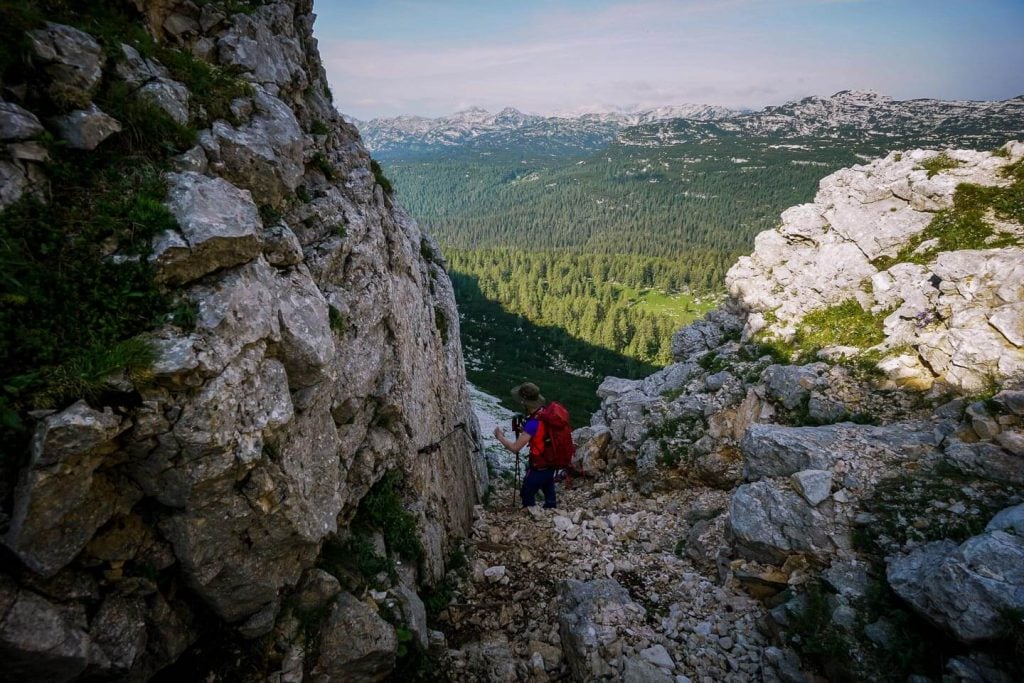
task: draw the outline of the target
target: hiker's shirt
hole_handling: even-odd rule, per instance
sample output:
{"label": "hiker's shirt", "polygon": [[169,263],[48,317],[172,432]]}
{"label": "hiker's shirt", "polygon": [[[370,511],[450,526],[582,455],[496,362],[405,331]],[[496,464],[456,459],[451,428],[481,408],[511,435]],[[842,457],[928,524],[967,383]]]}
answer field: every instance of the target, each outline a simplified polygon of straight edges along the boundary
{"label": "hiker's shirt", "polygon": [[529,466],[533,469],[541,470],[546,469],[538,459],[543,453],[545,446],[545,432],[546,428],[542,421],[537,417],[537,411],[529,416],[525,423],[523,428],[525,433],[529,434],[531,438],[529,444],[530,451],[529,460]]}

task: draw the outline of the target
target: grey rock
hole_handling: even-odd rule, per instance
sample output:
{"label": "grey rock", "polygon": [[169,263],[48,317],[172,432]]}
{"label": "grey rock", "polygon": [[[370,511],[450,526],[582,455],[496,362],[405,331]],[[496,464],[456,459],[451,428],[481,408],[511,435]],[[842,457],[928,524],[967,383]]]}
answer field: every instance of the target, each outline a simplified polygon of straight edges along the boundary
{"label": "grey rock", "polygon": [[1024,593],[1019,589],[1024,583],[1024,539],[997,529],[971,538],[959,545],[949,540],[937,541],[916,548],[908,554],[887,559],[887,578],[894,591],[910,604],[916,611],[937,625],[948,630],[963,642],[972,643],[997,637],[1005,628],[1002,615],[1008,611],[1024,609]]}
{"label": "grey rock", "polygon": [[612,578],[586,582],[567,580],[560,582],[557,590],[559,606],[559,630],[563,649],[571,676],[578,681],[588,681],[603,673],[594,669],[601,660],[601,646],[616,639],[617,626],[628,624],[631,616],[643,615],[643,609],[633,603],[627,590]]}
{"label": "grey rock", "polygon": [[280,344],[281,358],[287,372],[289,385],[293,390],[312,385],[324,379],[323,370],[335,356],[334,337],[330,326],[327,302],[309,275],[299,271],[294,271],[276,280],[275,295],[279,313],[281,338]]}
{"label": "grey rock", "polygon": [[321,625],[319,650],[315,666],[311,673],[315,676],[326,676],[330,680],[369,681],[381,681],[394,669],[398,641],[394,628],[380,617],[377,612],[347,593],[342,593]]}
{"label": "grey rock", "polygon": [[145,652],[147,643],[147,630],[144,616],[145,608],[139,599],[126,596],[116,593],[104,600],[91,624],[90,633],[93,640],[104,652],[109,660],[109,673],[115,675],[123,675],[131,670],[141,655]]}
{"label": "grey rock", "polygon": [[138,97],[149,102],[164,112],[173,120],[180,125],[187,125],[190,119],[189,105],[190,94],[185,84],[166,78],[162,78],[143,85],[137,92]]}
{"label": "grey rock", "polygon": [[0,139],[7,141],[27,140],[44,132],[44,128],[37,117],[32,113],[16,104],[8,102],[0,102]]}
{"label": "grey rock", "polygon": [[256,112],[248,124],[237,128],[223,121],[215,121],[212,128],[224,167],[224,175],[235,184],[250,191],[264,203],[278,206],[286,199],[291,198],[301,182],[304,174],[303,135],[294,113],[280,99],[257,87],[254,99]]}
{"label": "grey rock", "polygon": [[70,26],[47,22],[44,28],[27,32],[34,59],[43,65],[43,69],[50,80],[47,88],[51,98],[59,104],[87,105],[101,79],[104,61],[102,48],[90,35]]}
{"label": "grey rock", "polygon": [[850,415],[845,405],[828,397],[824,396],[817,392],[812,392],[809,398],[807,414],[809,420],[819,424],[830,424],[838,422],[845,419]]}
{"label": "grey rock", "polygon": [[260,7],[250,15],[236,15],[232,18],[231,27],[217,40],[218,54],[221,61],[249,73],[256,82],[301,90],[308,84],[305,66],[305,57],[290,9],[286,5],[271,4]]}
{"label": "grey rock", "polygon": [[810,679],[803,673],[798,655],[793,651],[787,648],[779,648],[772,645],[764,649],[765,660],[772,668],[779,679],[785,683],[808,683]]}
{"label": "grey rock", "polygon": [[860,599],[867,595],[871,582],[865,565],[857,560],[835,559],[828,568],[821,573],[821,578],[833,588],[838,595],[850,600]]}
{"label": "grey rock", "polygon": [[985,527],[985,531],[1002,531],[1013,534],[1024,539],[1024,504],[1019,504],[1005,509],[996,514]]}
{"label": "grey rock", "polygon": [[772,365],[765,369],[762,379],[766,386],[768,395],[779,402],[787,409],[792,410],[808,399],[812,390],[818,387],[821,382],[821,376],[829,367],[823,363],[814,363],[806,366]]}
{"label": "grey rock", "polygon": [[773,476],[787,476],[805,469],[829,469],[839,460],[858,461],[868,456],[881,462],[897,462],[931,456],[941,439],[927,423],[901,423],[884,426],[876,426],[842,423],[815,427],[789,427],[767,424],[752,424],[740,444],[745,458],[743,475],[749,480]]}
{"label": "grey rock", "polygon": [[412,634],[417,644],[421,650],[426,651],[429,645],[429,631],[425,606],[421,599],[414,589],[403,584],[393,588],[390,592],[395,598],[406,626]]}
{"label": "grey rock", "polygon": [[727,371],[723,371],[709,376],[705,379],[705,385],[708,391],[715,392],[721,390],[732,377],[732,374]]}
{"label": "grey rock", "polygon": [[895,635],[895,631],[891,623],[886,619],[882,618],[865,625],[864,630],[864,635],[871,641],[880,647],[885,650],[892,650]]}
{"label": "grey rock", "polygon": [[655,664],[645,660],[630,657],[625,659],[621,679],[623,683],[673,683],[673,677],[660,669]]}
{"label": "grey rock", "polygon": [[181,231],[180,235],[172,233],[161,235],[155,240],[152,259],[158,270],[157,280],[171,284],[187,283],[213,271],[251,260],[260,253],[262,226],[257,209],[249,193],[220,178],[211,178],[192,172],[167,174],[169,187],[166,205],[177,220]]}
{"label": "grey rock", "polygon": [[1019,458],[1024,457],[1024,434],[1016,430],[1004,430],[995,435],[995,442],[1005,450]]}
{"label": "grey rock", "polygon": [[1016,485],[1024,485],[1024,459],[990,443],[968,443],[952,438],[945,448],[945,453],[950,463],[962,472],[995,481]]}
{"label": "grey rock", "polygon": [[341,591],[341,585],[337,578],[321,569],[313,568],[306,571],[296,593],[296,606],[300,611],[311,612],[320,609],[332,601]]}
{"label": "grey rock", "polygon": [[283,223],[266,229],[263,235],[263,253],[269,264],[278,267],[285,267],[295,265],[304,259],[301,245],[293,232]]}
{"label": "grey rock", "polygon": [[85,109],[75,110],[68,114],[56,117],[51,120],[61,138],[73,149],[94,150],[105,140],[112,135],[122,130],[122,126],[117,120],[101,111],[95,104],[91,104]]}
{"label": "grey rock", "polygon": [[238,628],[239,633],[245,638],[249,639],[253,639],[261,637],[269,633],[273,630],[279,610],[279,605],[276,601],[266,605],[260,610],[244,621]]}
{"label": "grey rock", "polygon": [[646,661],[658,667],[670,669],[674,669],[675,663],[665,648],[665,647],[659,644],[656,644],[639,652],[640,656]]}
{"label": "grey rock", "polygon": [[0,650],[4,657],[4,675],[12,680],[69,681],[80,675],[93,660],[102,657],[101,653],[94,653],[95,648],[87,634],[69,622],[57,607],[37,594],[19,588],[5,576],[0,576]]}
{"label": "grey rock", "polygon": [[1004,409],[1013,414],[1019,416],[1024,415],[1024,391],[1018,390],[1002,390],[993,397],[994,402],[1004,407]]}
{"label": "grey rock", "polygon": [[791,480],[796,490],[811,506],[816,506],[831,496],[832,476],[830,471],[824,470],[803,470],[792,475]]}
{"label": "grey rock", "polygon": [[834,520],[807,504],[798,494],[771,481],[762,481],[740,486],[733,495],[730,505],[729,525],[740,554],[751,559],[779,564],[792,552],[804,552],[828,557],[839,548],[848,548],[850,543],[848,529],[838,528]]}
{"label": "grey rock", "polygon": [[9,530],[2,540],[26,565],[44,576],[52,576],[76,556],[99,528],[117,513],[126,511],[141,496],[141,492],[106,467],[108,458],[118,447],[114,440],[127,426],[108,409],[102,412],[90,408],[83,400],[60,412],[46,417],[38,424],[31,442],[29,463],[22,473],[14,497],[14,505]]}
{"label": "grey rock", "polygon": [[946,662],[946,670],[949,676],[944,676],[944,680],[951,677],[955,681],[964,681],[984,683],[1014,683],[1015,677],[1009,673],[1000,669],[990,656],[981,652],[973,652],[968,654],[955,657]]}
{"label": "grey rock", "polygon": [[675,360],[681,362],[693,360],[696,356],[721,346],[728,335],[738,336],[743,328],[743,321],[737,316],[730,312],[723,309],[716,309],[708,314],[705,318],[681,329],[672,338],[672,352]]}

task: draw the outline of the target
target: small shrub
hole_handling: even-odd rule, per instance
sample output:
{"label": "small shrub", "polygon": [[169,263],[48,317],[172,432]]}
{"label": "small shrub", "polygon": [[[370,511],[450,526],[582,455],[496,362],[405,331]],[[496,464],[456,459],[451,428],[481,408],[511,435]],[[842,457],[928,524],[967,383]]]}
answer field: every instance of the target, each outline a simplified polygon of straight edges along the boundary
{"label": "small shrub", "polygon": [[315,135],[326,135],[330,133],[330,127],[324,122],[320,120],[315,120],[311,125],[310,132]]}
{"label": "small shrub", "polygon": [[345,317],[335,306],[329,306],[328,312],[329,316],[329,325],[332,330],[338,333],[344,333],[347,328],[347,322]]}
{"label": "small shrub", "polygon": [[921,163],[919,168],[927,171],[927,177],[931,178],[943,171],[960,167],[962,163],[949,157],[946,152],[943,152]]}
{"label": "small shrub", "polygon": [[328,181],[333,181],[335,177],[335,172],[331,163],[323,153],[318,152],[314,156],[312,160],[313,165],[321,172]]}
{"label": "small shrub", "polygon": [[894,162],[898,162],[902,161],[902,157],[903,157],[902,153],[898,152],[894,155]]}
{"label": "small shrub", "polygon": [[334,231],[335,235],[341,238],[345,238],[347,235],[347,228],[344,223],[340,223],[335,226]]}
{"label": "small shrub", "polygon": [[1010,154],[1008,149],[1004,147],[999,147],[991,151],[992,155],[996,157],[1003,158],[1009,158]]}
{"label": "small shrub", "polygon": [[265,227],[270,227],[279,224],[284,216],[281,211],[275,207],[269,204],[264,204],[259,206],[259,213],[262,221]]}
{"label": "small shrub", "polygon": [[420,247],[420,253],[423,259],[428,262],[433,262],[435,257],[433,249],[426,238],[421,238]]}
{"label": "small shrub", "polygon": [[300,185],[296,190],[296,196],[300,201],[304,203],[308,203],[312,198],[307,187],[304,185]]}
{"label": "small shrub", "polygon": [[393,186],[389,180],[384,174],[380,165],[376,160],[371,159],[370,163],[372,172],[376,182],[380,185],[387,196],[392,196],[394,192]]}
{"label": "small shrub", "polygon": [[198,319],[198,306],[195,302],[186,299],[178,303],[170,312],[167,317],[168,322],[181,328],[186,331],[193,331]]}
{"label": "small shrub", "polygon": [[416,520],[414,515],[403,508],[398,491],[401,481],[401,474],[396,470],[391,470],[366,494],[360,503],[357,518],[381,530],[388,549],[409,560],[417,560],[424,552],[416,533]]}
{"label": "small shrub", "polygon": [[448,319],[443,309],[439,306],[435,306],[435,325],[441,337],[442,343],[443,345],[447,346],[449,339]]}

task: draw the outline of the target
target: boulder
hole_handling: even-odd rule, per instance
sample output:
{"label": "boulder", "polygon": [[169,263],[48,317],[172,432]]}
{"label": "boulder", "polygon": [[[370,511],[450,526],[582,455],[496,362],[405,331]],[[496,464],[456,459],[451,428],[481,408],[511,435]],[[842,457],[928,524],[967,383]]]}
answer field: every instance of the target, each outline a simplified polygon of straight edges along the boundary
{"label": "boulder", "polygon": [[116,514],[126,512],[141,496],[141,492],[127,480],[108,468],[110,455],[117,451],[116,437],[128,426],[108,408],[101,412],[80,401],[64,410],[46,417],[37,425],[31,442],[29,463],[22,472],[15,493],[10,525],[3,541],[26,565],[44,576],[52,576],[69,563],[86,545],[98,529]]}
{"label": "boulder", "polygon": [[90,35],[70,26],[47,22],[44,28],[28,32],[33,59],[40,63],[49,81],[47,90],[52,100],[59,105],[85,106],[90,100],[101,79],[104,60],[102,48]]}
{"label": "boulder", "polygon": [[178,222],[181,233],[165,233],[155,238],[152,259],[158,271],[157,280],[169,284],[186,283],[214,271],[248,261],[259,255],[262,247],[261,241],[262,225],[257,208],[249,192],[238,188],[221,178],[211,178],[192,172],[167,174],[169,187],[166,205]]}
{"label": "boulder", "polygon": [[374,610],[348,593],[341,593],[331,610],[320,626],[319,647],[315,665],[311,672],[312,676],[323,676],[332,681],[372,682],[384,680],[394,668],[398,642],[395,629]]}
{"label": "boulder", "polygon": [[146,649],[147,641],[147,631],[145,619],[145,607],[140,599],[115,593],[103,601],[90,627],[90,634],[94,642],[102,649],[109,661],[109,675],[123,675],[130,671]]}
{"label": "boulder", "polygon": [[37,117],[29,111],[13,103],[5,102],[0,102],[0,140],[11,141],[28,140],[44,132],[44,128]]}
{"label": "boulder", "polygon": [[797,552],[811,553],[820,557],[828,557],[838,550],[850,548],[849,528],[836,520],[831,507],[813,508],[798,494],[771,481],[761,481],[742,485],[734,492],[730,505],[729,526],[739,552],[743,557],[780,565],[788,555]]}
{"label": "boulder", "polygon": [[809,399],[810,393],[822,383],[821,376],[829,367],[823,363],[814,363],[806,366],[772,365],[766,368],[762,376],[762,380],[765,384],[768,396],[779,402],[788,410],[793,410]]}
{"label": "boulder", "polygon": [[3,676],[9,680],[64,682],[77,678],[89,664],[102,661],[102,655],[85,632],[71,624],[59,608],[35,593],[19,588],[5,576],[0,576],[0,654],[3,658]]}
{"label": "boulder", "polygon": [[770,424],[751,424],[740,445],[744,456],[744,475],[748,481],[766,477],[787,476],[806,469],[829,469],[840,460],[854,462],[866,460],[895,463],[929,457],[935,452],[941,437],[928,423],[900,423],[884,426],[861,425],[848,423],[813,427],[788,427]]}
{"label": "boulder", "polygon": [[[970,643],[997,638],[1006,631],[1005,613],[1024,611],[1024,538],[997,528],[993,528],[960,544],[947,540],[936,541],[917,547],[908,554],[887,558],[887,578],[894,591],[924,617],[950,632],[963,642]],[[1016,518],[1020,512],[1014,511],[1006,516]]]}
{"label": "boulder", "polygon": [[66,142],[70,148],[84,150],[94,150],[105,140],[112,135],[122,130],[122,126],[117,120],[103,112],[94,104],[89,104],[87,108],[73,111],[67,114],[53,118],[52,123],[60,137]]}
{"label": "boulder", "polygon": [[142,57],[135,48],[122,43],[121,48],[122,55],[115,68],[116,74],[135,89],[135,96],[146,100],[163,111],[178,124],[187,125],[190,119],[189,105],[190,94],[185,85],[172,79],[167,69],[156,61]]}

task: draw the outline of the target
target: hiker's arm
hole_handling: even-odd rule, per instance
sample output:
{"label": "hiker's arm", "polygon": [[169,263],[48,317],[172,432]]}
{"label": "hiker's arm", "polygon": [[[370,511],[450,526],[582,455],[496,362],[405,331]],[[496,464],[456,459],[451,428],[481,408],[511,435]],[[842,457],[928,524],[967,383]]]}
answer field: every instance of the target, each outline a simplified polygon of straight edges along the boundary
{"label": "hiker's arm", "polygon": [[494,436],[505,448],[514,453],[516,453],[529,443],[531,436],[525,432],[522,433],[515,442],[510,441],[505,435],[503,431],[500,427],[496,427],[494,431]]}

